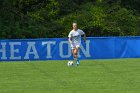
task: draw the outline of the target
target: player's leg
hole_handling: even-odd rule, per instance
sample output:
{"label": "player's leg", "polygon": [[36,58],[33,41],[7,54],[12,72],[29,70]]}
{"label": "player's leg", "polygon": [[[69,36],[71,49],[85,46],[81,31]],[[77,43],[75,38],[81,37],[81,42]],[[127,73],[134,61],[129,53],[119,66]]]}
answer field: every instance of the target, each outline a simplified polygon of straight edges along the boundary
{"label": "player's leg", "polygon": [[74,55],[75,47],[72,43],[71,46],[73,57]]}
{"label": "player's leg", "polygon": [[77,49],[73,48],[72,51],[74,61],[76,64],[76,57],[75,50]]}
{"label": "player's leg", "polygon": [[76,47],[74,50],[75,59],[76,58],[78,58],[78,55],[79,47]]}
{"label": "player's leg", "polygon": [[71,45],[72,52],[73,56],[74,59],[75,56],[75,52],[74,54],[75,48],[75,47],[72,43]]}
{"label": "player's leg", "polygon": [[75,49],[72,49],[73,58],[75,58],[75,51],[74,53]]}
{"label": "player's leg", "polygon": [[78,57],[78,52],[80,48],[80,44],[73,44],[75,45],[71,45],[73,57],[74,58],[74,62],[78,65],[80,64]]}
{"label": "player's leg", "polygon": [[77,66],[78,65],[80,64],[78,57],[78,54],[80,47],[81,46],[77,45],[74,52],[75,54],[75,58]]}
{"label": "player's leg", "polygon": [[76,55],[76,51],[75,53],[76,47],[76,45],[75,44],[71,44],[71,47],[74,60],[75,62]]}

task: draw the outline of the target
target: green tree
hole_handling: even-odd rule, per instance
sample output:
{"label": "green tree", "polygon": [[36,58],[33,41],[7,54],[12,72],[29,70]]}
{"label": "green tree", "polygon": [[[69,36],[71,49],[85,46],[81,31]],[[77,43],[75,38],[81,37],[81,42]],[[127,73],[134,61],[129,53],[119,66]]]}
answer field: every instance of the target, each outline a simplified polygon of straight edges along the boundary
{"label": "green tree", "polygon": [[7,38],[5,39],[18,38],[30,38],[63,37],[67,37],[67,35],[72,28],[71,27],[72,22],[76,22],[79,24],[79,28],[83,29],[87,34],[87,36],[113,36],[140,35],[140,22],[139,24],[140,19],[139,14],[140,16],[140,10],[139,6],[140,2],[139,0],[89,0],[1,0],[0,7],[0,38],[2,39]]}

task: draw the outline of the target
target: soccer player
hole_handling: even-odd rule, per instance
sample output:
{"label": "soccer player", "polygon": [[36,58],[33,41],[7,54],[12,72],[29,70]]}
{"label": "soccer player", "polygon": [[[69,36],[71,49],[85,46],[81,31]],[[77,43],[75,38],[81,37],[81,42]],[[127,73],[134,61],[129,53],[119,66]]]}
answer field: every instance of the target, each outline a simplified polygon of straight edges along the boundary
{"label": "soccer player", "polygon": [[78,29],[77,24],[78,23],[73,23],[72,26],[73,28],[70,32],[68,36],[69,39],[68,40],[71,46],[72,52],[74,58],[74,62],[75,60],[77,67],[80,63],[78,57],[78,52],[80,48],[81,42],[81,36],[84,35],[84,42],[86,42],[86,36],[85,32],[80,29]]}

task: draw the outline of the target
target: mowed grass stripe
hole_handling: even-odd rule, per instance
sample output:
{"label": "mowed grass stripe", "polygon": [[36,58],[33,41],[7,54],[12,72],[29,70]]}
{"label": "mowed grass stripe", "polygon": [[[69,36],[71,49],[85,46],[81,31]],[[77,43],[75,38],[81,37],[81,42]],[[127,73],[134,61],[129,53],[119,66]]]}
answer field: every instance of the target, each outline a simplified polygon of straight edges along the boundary
{"label": "mowed grass stripe", "polygon": [[140,91],[140,59],[110,59],[108,60],[82,60],[80,66],[76,67],[75,66],[71,67],[67,67],[67,60],[59,61],[33,61],[27,62],[29,61],[21,62],[1,62],[0,65],[0,93],[65,93],[95,93],[139,93]]}

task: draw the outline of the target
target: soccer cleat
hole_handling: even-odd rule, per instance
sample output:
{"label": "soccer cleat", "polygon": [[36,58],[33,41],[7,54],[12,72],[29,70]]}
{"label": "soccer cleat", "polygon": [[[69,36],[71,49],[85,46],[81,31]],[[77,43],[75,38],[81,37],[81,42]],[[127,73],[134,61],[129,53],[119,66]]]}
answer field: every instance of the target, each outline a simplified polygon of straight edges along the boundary
{"label": "soccer cleat", "polygon": [[76,62],[77,67],[80,63],[78,59],[77,58]]}

